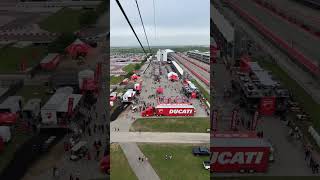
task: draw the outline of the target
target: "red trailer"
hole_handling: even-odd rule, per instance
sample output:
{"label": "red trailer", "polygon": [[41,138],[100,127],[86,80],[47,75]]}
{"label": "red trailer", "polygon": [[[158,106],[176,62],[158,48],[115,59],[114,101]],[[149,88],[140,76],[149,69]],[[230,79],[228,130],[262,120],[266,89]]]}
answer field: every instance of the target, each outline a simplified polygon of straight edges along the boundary
{"label": "red trailer", "polygon": [[160,116],[193,116],[195,112],[195,109],[193,105],[187,104],[160,104],[155,107],[150,107],[141,113],[142,116],[151,116],[155,115]]}
{"label": "red trailer", "polygon": [[51,53],[47,55],[40,63],[41,68],[47,70],[52,70],[56,67],[60,60],[60,55],[57,53]]}
{"label": "red trailer", "polygon": [[211,157],[211,161],[210,170],[213,172],[266,172],[268,167],[271,144],[260,138],[243,138],[239,137],[235,138],[211,137],[211,147],[210,149],[212,153]]}

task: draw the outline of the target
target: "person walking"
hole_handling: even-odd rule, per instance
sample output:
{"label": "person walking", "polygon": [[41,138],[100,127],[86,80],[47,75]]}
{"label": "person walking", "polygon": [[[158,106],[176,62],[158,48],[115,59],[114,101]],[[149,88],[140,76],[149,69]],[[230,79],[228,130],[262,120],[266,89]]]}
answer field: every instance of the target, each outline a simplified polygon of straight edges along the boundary
{"label": "person walking", "polygon": [[55,165],[53,168],[53,177],[57,177],[56,176],[57,167]]}
{"label": "person walking", "polygon": [[311,152],[310,152],[309,148],[306,148],[305,153],[305,160],[309,159],[310,155]]}
{"label": "person walking", "polygon": [[72,173],[70,173],[69,180],[73,180],[73,176]]}

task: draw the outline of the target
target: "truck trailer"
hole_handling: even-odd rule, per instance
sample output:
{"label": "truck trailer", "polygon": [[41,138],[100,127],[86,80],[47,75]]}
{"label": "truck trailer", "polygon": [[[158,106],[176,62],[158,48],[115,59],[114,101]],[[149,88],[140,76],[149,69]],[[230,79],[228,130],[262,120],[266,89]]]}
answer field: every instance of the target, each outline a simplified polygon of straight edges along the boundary
{"label": "truck trailer", "polygon": [[149,107],[141,113],[141,116],[155,116],[153,115],[160,116],[194,116],[195,110],[194,106],[190,104],[159,104],[155,107]]}
{"label": "truck trailer", "polygon": [[262,139],[250,137],[246,138],[238,137],[231,137],[227,138],[223,137],[211,137],[211,163],[210,170],[215,173],[238,172],[251,172],[266,172],[268,168],[271,144]]}

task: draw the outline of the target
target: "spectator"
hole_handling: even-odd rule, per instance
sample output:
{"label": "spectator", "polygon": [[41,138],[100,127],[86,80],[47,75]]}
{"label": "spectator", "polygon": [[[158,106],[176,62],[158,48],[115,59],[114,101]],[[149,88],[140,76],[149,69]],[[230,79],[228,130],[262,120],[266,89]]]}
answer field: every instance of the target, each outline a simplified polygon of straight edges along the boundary
{"label": "spectator", "polygon": [[57,177],[56,176],[57,167],[55,165],[53,168],[53,177]]}
{"label": "spectator", "polygon": [[70,173],[69,180],[73,180],[73,176],[72,173]]}

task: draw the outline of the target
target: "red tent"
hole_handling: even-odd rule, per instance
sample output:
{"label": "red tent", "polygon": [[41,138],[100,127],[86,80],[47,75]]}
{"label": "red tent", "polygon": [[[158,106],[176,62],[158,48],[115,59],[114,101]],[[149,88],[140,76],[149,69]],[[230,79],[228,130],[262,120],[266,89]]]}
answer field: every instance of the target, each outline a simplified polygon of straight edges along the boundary
{"label": "red tent", "polygon": [[138,83],[137,82],[134,86],[134,89],[137,91],[141,91],[141,89],[142,89],[140,84]]}
{"label": "red tent", "polygon": [[241,58],[240,63],[240,68],[241,72],[248,72],[250,71],[250,67],[249,63],[251,60],[251,58],[249,56],[245,55],[244,54]]}
{"label": "red tent", "polygon": [[170,72],[169,74],[168,72],[168,79],[172,81],[176,81],[179,80],[179,76],[175,73],[174,72]]}
{"label": "red tent", "polygon": [[16,113],[10,113],[6,112],[4,113],[0,113],[0,125],[5,124],[15,124],[17,120],[18,117]]}
{"label": "red tent", "polygon": [[136,80],[140,77],[138,75],[134,74],[131,76],[131,80]]}
{"label": "red tent", "polygon": [[110,156],[108,155],[109,156],[104,156],[101,161],[100,164],[100,168],[102,172],[108,172],[110,169]]}
{"label": "red tent", "polygon": [[191,98],[196,98],[197,97],[196,92],[192,92],[191,94]]}
{"label": "red tent", "polygon": [[158,94],[162,94],[164,90],[163,89],[162,87],[158,87],[156,90],[156,91]]}
{"label": "red tent", "polygon": [[79,54],[87,54],[90,48],[90,46],[78,39],[75,40],[75,41],[66,48],[66,50],[72,57],[76,57]]}

